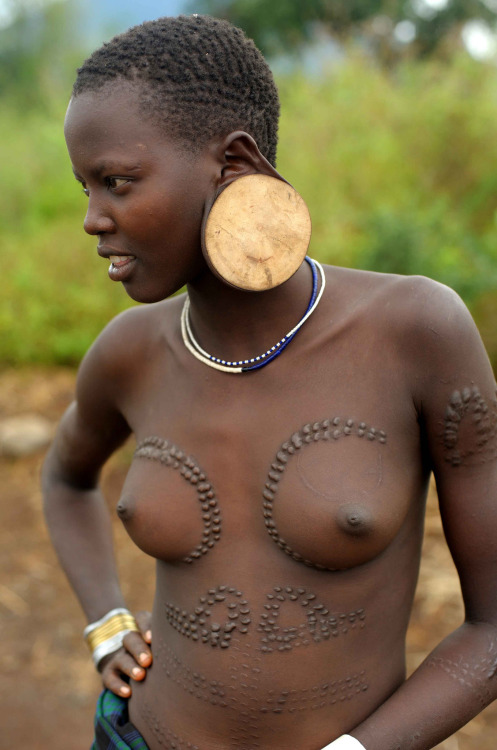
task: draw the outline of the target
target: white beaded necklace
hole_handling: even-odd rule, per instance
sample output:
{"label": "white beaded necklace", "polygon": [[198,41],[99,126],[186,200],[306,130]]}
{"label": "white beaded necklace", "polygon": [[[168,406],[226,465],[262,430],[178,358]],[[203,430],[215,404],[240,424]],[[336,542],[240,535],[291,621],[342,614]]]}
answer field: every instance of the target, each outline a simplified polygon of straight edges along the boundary
{"label": "white beaded necklace", "polygon": [[[321,264],[317,261],[306,258],[313,271],[313,294],[307,311],[294,328],[293,328],[272,347],[259,356],[239,361],[227,361],[209,354],[198,343],[193,334],[189,319],[190,299],[186,297],[181,315],[181,332],[185,347],[201,362],[213,368],[223,372],[238,373],[247,372],[253,369],[258,369],[266,365],[281,353],[281,352],[316,309],[322,297],[326,283],[324,272]],[[319,270],[321,285],[318,294],[315,288],[315,267]]]}

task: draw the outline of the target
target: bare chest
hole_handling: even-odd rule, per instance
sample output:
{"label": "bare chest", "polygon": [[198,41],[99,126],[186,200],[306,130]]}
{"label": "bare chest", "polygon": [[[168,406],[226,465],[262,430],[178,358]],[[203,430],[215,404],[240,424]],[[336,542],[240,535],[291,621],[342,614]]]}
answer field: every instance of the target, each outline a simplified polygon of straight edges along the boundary
{"label": "bare chest", "polygon": [[235,548],[259,555],[265,547],[310,567],[329,570],[346,569],[374,558],[392,542],[405,522],[413,505],[419,502],[427,478],[422,466],[419,431],[412,406],[402,384],[382,373],[371,376],[370,381],[342,373],[340,378],[304,377],[286,387],[268,377],[255,388],[237,376],[193,380],[159,390],[152,385],[142,393],[135,429],[137,447],[117,510],[133,540],[148,553],[167,562],[190,562]]}

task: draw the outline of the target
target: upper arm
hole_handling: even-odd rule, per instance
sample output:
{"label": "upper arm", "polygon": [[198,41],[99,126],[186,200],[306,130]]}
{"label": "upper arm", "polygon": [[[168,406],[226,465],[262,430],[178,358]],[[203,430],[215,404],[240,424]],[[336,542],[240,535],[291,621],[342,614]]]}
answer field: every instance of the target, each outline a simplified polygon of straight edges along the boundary
{"label": "upper arm", "polygon": [[467,309],[454,292],[437,284],[430,284],[414,341],[418,350],[417,374],[418,378],[417,395],[422,422],[436,483],[445,535],[460,577],[468,619],[497,622],[497,409],[495,378],[478,331]]}
{"label": "upper arm", "polygon": [[131,431],[120,406],[124,392],[127,388],[132,371],[129,347],[123,347],[121,342],[129,340],[122,335],[123,316],[118,316],[102,333],[85,356],[78,373],[75,399],[62,418],[53,444],[48,456],[45,470],[66,482],[82,488],[90,488],[96,485],[101,468],[107,459],[125,440]]}

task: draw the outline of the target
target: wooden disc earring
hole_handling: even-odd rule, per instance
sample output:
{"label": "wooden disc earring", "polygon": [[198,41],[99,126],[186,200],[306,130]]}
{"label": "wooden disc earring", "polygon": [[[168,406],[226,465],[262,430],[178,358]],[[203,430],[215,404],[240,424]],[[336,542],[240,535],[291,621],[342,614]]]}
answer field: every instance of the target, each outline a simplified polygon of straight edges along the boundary
{"label": "wooden disc earring", "polygon": [[306,256],[311,234],[311,220],[305,202],[293,187],[283,180],[263,174],[252,174],[237,178],[219,193],[204,220],[202,235],[202,248],[206,261],[213,272],[225,282],[237,288],[249,291],[265,291],[284,283],[297,271]]}

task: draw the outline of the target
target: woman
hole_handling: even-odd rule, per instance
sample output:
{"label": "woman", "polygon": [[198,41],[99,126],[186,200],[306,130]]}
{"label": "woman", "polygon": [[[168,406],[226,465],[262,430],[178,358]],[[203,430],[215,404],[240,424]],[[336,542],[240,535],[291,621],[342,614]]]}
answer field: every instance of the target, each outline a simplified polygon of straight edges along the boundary
{"label": "woman", "polygon": [[[133,299],[151,304],[125,312],[105,328],[80,367],[76,400],[64,417],[44,468],[46,515],[55,547],[90,623],[85,633],[106,688],[99,702],[94,747],[311,750],[426,750],[446,738],[493,700],[497,692],[497,579],[496,552],[497,406],[494,376],[469,312],[454,293],[434,281],[321,266],[305,258],[306,209],[274,169],[279,101],[270,71],[253,44],[229,24],[206,17],[162,18],[130,30],[95,52],[79,70],[64,127],[73,170],[89,200],[84,230],[98,239],[98,253],[110,261],[109,274]],[[431,470],[435,474],[447,540],[460,576],[467,618],[405,681],[405,636],[418,573],[425,501]],[[156,593],[151,623],[138,626],[124,608],[111,552],[109,521],[97,486],[101,465],[133,431],[138,446],[116,510],[134,542],[157,561]],[[295,242],[286,236],[295,214],[303,218]],[[252,221],[248,247],[240,248],[245,216]],[[290,210],[273,210],[272,193],[291,204]],[[186,295],[168,298],[186,284]]]}

